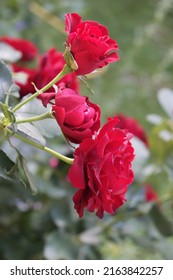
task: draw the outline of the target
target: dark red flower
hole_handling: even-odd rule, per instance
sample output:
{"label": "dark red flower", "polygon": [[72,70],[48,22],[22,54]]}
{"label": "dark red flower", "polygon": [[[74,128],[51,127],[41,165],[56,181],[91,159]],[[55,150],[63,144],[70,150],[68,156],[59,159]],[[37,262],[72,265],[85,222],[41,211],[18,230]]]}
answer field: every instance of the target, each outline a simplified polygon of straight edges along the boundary
{"label": "dark red flower", "polygon": [[23,61],[27,61],[32,60],[37,56],[38,52],[38,51],[35,45],[30,41],[19,38],[4,37],[0,37],[0,42],[3,42],[9,45],[15,49],[15,50],[20,51],[22,55],[21,60]]}
{"label": "dark red flower", "polygon": [[[100,127],[100,109],[98,105],[91,103],[87,97],[82,96],[75,91],[71,89],[67,88],[62,84],[60,84],[58,92],[55,96],[55,104],[56,105],[52,106],[53,114],[61,129],[63,133],[70,142],[75,143],[80,143],[84,139],[88,137],[91,138],[94,133],[97,132]],[[46,93],[41,96],[44,105],[49,102],[48,94]],[[51,93],[50,98],[54,97]],[[43,99],[45,95],[45,100]]]}
{"label": "dark red flower", "polygon": [[[43,87],[59,74],[61,70],[62,70],[65,64],[64,58],[63,57],[63,53],[59,52],[55,49],[50,49],[44,54],[39,57],[39,62],[38,66],[34,69],[31,69],[22,67],[15,65],[11,66],[13,67],[13,71],[19,75],[20,74],[27,74],[27,78],[25,82],[21,83],[20,81],[16,80],[16,84],[20,86],[20,95],[23,96],[29,93],[34,93],[35,89],[31,82],[35,84],[38,89],[40,89]],[[60,83],[64,82],[66,86],[71,88],[75,90],[79,90],[79,83],[76,76],[75,72],[74,72],[65,76],[59,81],[56,83],[57,87]],[[51,88],[46,91],[48,92],[54,92],[55,90],[52,86]]]}
{"label": "dark red flower", "polygon": [[65,19],[65,28],[68,34],[68,37],[66,41],[67,45],[70,49],[73,56],[78,65],[78,69],[75,71],[79,75],[84,75],[90,73],[96,69],[101,68],[106,65],[113,62],[117,61],[119,58],[115,50],[118,50],[118,46],[115,40],[109,37],[108,31],[106,27],[94,21],[88,20],[83,22],[81,16],[75,13],[70,14],[66,14]]}
{"label": "dark red flower", "polygon": [[[65,61],[63,57],[63,53],[57,51],[56,49],[52,48],[40,57],[39,64],[34,82],[39,89],[43,87],[47,84],[54,78],[58,75],[63,68],[65,64]],[[69,87],[75,90],[79,90],[79,83],[76,76],[75,72],[71,72],[73,73],[68,74],[61,79],[61,80],[56,83],[56,85],[58,85],[63,82],[64,84],[65,82],[66,87]],[[55,89],[51,88],[47,91],[49,92],[53,92],[54,90]]]}
{"label": "dark red flower", "polygon": [[141,125],[137,122],[137,120],[131,117],[126,116],[122,114],[119,114],[117,115],[120,121],[118,122],[116,126],[123,129],[127,129],[130,132],[135,136],[145,143],[146,146],[148,146],[148,139],[145,131]]}
{"label": "dark red flower", "polygon": [[126,201],[125,196],[128,186],[132,181],[134,176],[131,168],[131,164],[134,157],[134,150],[130,142],[130,135],[127,131],[115,127],[119,119],[116,118],[112,119],[108,119],[108,121],[99,132],[95,139],[88,138],[84,140],[74,152],[74,162],[69,171],[68,175],[69,179],[73,186],[79,189],[73,198],[75,208],[81,218],[86,207],[89,212],[94,212],[96,209],[96,215],[101,219],[104,215],[104,211],[110,214],[114,214],[117,209]]}

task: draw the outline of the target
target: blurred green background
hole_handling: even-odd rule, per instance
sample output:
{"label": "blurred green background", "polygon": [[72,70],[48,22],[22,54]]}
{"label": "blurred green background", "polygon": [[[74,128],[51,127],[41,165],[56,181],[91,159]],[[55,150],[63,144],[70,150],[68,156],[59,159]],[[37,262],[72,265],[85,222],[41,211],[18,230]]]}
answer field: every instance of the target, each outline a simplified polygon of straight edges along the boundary
{"label": "blurred green background", "polygon": [[[50,1],[44,0],[37,1],[1,0],[0,19],[0,36],[11,36],[25,38],[34,42],[42,53],[53,46],[63,52],[66,37],[63,31],[63,25],[56,23],[55,16],[64,21],[64,13],[76,12],[80,14],[84,20],[89,19],[100,22],[107,27],[112,38],[116,40],[119,46],[120,61],[110,65],[105,73],[94,79],[89,79],[89,83],[95,94],[90,97],[92,101],[100,104],[102,112],[102,121],[105,122],[107,117],[120,112],[135,118],[144,126],[149,135],[152,127],[146,119],[146,114],[155,113],[165,116],[157,100],[157,93],[160,88],[165,87],[173,88],[173,0],[148,0],[144,1],[128,0],[54,0]],[[152,217],[158,213],[142,212],[135,210],[128,210],[128,204],[113,217],[106,217],[100,221],[92,214],[86,214],[83,219],[78,219],[71,201],[73,191],[66,180],[67,166],[60,164],[57,169],[52,169],[48,164],[50,157],[40,152],[31,151],[32,149],[23,147],[25,153],[28,157],[30,167],[36,174],[38,185],[38,194],[34,197],[29,189],[25,189],[14,183],[0,183],[0,259],[173,259],[173,234],[165,234],[157,228],[157,221]],[[156,187],[157,192],[162,195],[166,186],[171,190],[172,184],[163,171],[159,176],[151,176],[151,181]],[[166,203],[164,211],[169,220],[173,221],[173,205],[170,201],[169,207]],[[82,94],[89,94],[87,88],[82,84]],[[41,16],[42,8],[49,13]],[[54,146],[59,143],[55,138]],[[34,2],[41,6],[34,6]],[[134,189],[140,187],[134,185]]]}

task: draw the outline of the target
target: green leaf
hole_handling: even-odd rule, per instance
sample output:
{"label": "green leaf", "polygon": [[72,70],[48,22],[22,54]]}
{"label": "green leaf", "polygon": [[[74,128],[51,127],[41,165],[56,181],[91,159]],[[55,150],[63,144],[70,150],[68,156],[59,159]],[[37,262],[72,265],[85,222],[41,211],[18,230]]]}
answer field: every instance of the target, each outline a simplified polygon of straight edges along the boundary
{"label": "green leaf", "polygon": [[[34,99],[24,105],[16,112],[16,116],[21,119],[26,118],[34,117],[35,116],[40,115],[47,112],[48,111],[42,104],[41,100],[37,99]],[[22,98],[21,102],[22,102],[30,96],[32,95],[30,94]]]}
{"label": "green leaf", "polygon": [[16,50],[9,45],[3,42],[0,42],[0,60],[3,60],[8,62],[13,63],[20,59],[22,57],[22,53],[21,52]]}
{"label": "green leaf", "polygon": [[20,97],[19,90],[20,90],[19,86],[15,85],[17,84],[12,84],[12,85],[9,90],[10,97],[11,96],[18,98]]}
{"label": "green leaf", "polygon": [[30,187],[34,195],[35,194],[37,193],[37,189],[35,181],[33,175],[29,170],[27,166],[27,164],[25,158],[20,154],[18,154],[18,167],[22,167],[21,168],[24,174],[28,184]]}
{"label": "green leaf", "polygon": [[43,146],[45,146],[46,142],[46,141],[42,135],[41,136],[40,132],[34,127],[35,126],[29,123],[20,123],[22,124],[18,124],[16,130],[17,134],[21,135],[21,136],[26,138],[34,142]]}
{"label": "green leaf", "polygon": [[[22,119],[29,118],[40,115],[46,113],[49,109],[50,108],[45,108],[42,104],[41,100],[37,99],[34,99],[26,104],[17,111],[15,115],[16,117],[16,119]],[[45,119],[40,121],[34,122],[33,123],[33,124],[39,131],[44,137],[49,138],[53,138],[62,134],[60,129],[55,119],[51,118],[53,119]],[[24,100],[26,97],[23,99]]]}
{"label": "green leaf", "polygon": [[27,166],[26,161],[22,155],[16,150],[18,153],[17,159],[15,163],[9,159],[5,153],[1,150],[0,151],[0,181],[2,185],[2,179],[4,182],[4,180],[9,182],[12,184],[14,184],[18,182],[18,185],[22,185],[25,186],[25,184],[22,177],[21,178],[21,173],[20,171],[22,170],[26,180],[31,189],[34,194],[37,193],[37,190],[33,175],[32,175]]}
{"label": "green leaf", "polygon": [[162,235],[163,234],[165,236],[169,236],[173,235],[173,224],[166,218],[158,207],[157,205],[153,205],[153,206],[150,211],[149,213],[155,225]]}
{"label": "green leaf", "polygon": [[15,153],[16,159],[16,163],[15,163],[7,157],[7,156],[1,149],[0,152],[0,178],[4,179],[9,180],[12,182],[14,182],[14,180],[20,181],[20,185],[26,186],[26,185],[23,179],[25,179],[27,184],[28,184],[34,194],[37,193],[37,189],[35,179],[33,175],[29,170],[27,166],[27,163],[25,159],[17,149],[13,147],[13,153]]}
{"label": "green leaf", "polygon": [[0,61],[0,100],[3,101],[5,100],[5,96],[8,92],[13,82],[12,81],[12,77],[9,67],[2,61]]}
{"label": "green leaf", "polygon": [[15,167],[15,163],[9,159],[5,153],[1,150],[0,151],[0,178],[7,180],[13,181],[11,180],[13,180],[12,176],[14,172],[13,172]]}
{"label": "green leaf", "polygon": [[55,119],[51,118],[53,119],[47,119],[39,121],[34,123],[34,125],[44,137],[48,138],[52,138],[56,137],[60,135],[62,135],[62,133]]}
{"label": "green leaf", "polygon": [[2,121],[5,126],[9,126],[10,124],[15,122],[15,118],[13,113],[11,111],[8,105],[4,104],[1,102],[0,101],[0,106],[2,109],[3,114],[4,116],[2,120]]}

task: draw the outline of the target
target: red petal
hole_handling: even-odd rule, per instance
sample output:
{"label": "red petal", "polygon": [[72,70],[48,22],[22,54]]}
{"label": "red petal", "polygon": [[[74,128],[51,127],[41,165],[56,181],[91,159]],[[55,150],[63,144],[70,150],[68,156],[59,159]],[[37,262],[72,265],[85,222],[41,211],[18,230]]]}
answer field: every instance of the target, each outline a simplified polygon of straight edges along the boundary
{"label": "red petal", "polygon": [[76,13],[72,13],[70,14],[66,14],[65,17],[65,30],[69,33],[74,32],[79,24],[83,21],[82,20],[81,16]]}

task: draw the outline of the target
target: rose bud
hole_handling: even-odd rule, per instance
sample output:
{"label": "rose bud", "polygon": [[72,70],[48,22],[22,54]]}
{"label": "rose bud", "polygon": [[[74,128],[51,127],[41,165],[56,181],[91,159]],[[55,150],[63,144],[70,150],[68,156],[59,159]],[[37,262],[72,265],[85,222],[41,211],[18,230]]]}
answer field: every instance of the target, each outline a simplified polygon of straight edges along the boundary
{"label": "rose bud", "polygon": [[[87,97],[82,96],[75,91],[69,88],[64,87],[62,83],[59,87],[58,92],[55,96],[55,105],[52,106],[53,114],[63,133],[69,141],[76,144],[82,142],[86,138],[90,138],[99,130],[100,126],[100,109],[98,105],[91,103]],[[44,105],[44,95],[42,95],[42,101]],[[48,103],[47,95],[45,97]]]}

